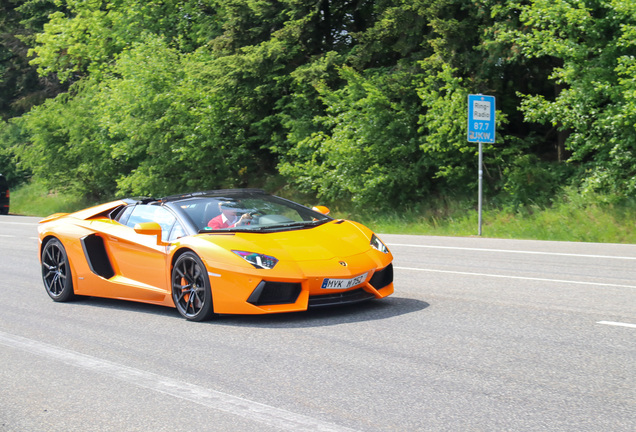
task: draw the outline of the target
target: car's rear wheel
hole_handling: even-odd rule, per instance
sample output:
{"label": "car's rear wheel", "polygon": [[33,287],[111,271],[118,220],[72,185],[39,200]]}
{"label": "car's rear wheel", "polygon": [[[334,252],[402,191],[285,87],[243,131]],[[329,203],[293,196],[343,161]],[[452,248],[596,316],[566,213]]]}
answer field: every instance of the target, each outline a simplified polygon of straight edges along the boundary
{"label": "car's rear wheel", "polygon": [[208,273],[205,266],[199,257],[192,252],[186,252],[179,256],[173,267],[171,278],[172,284],[172,295],[175,306],[181,315],[185,318],[192,321],[204,321],[210,319],[214,315],[210,283]]}
{"label": "car's rear wheel", "polygon": [[74,296],[73,284],[69,261],[64,247],[58,239],[52,239],[46,243],[42,253],[41,259],[42,265],[42,276],[44,285],[48,294],[54,301],[61,302],[71,300]]}

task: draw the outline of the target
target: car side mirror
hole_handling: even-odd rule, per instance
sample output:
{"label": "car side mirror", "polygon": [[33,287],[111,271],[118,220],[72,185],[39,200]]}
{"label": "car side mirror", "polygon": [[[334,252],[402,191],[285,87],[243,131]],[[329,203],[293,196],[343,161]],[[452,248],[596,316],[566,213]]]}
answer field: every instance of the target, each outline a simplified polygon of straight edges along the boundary
{"label": "car side mirror", "polygon": [[154,222],[142,222],[144,223],[139,223],[134,226],[134,230],[137,234],[153,236],[157,236],[157,245],[163,246],[169,244],[162,241],[162,231],[161,227],[158,223]]}
{"label": "car side mirror", "polygon": [[318,205],[320,206],[315,206],[311,209],[313,210],[320,213],[325,215],[329,215],[330,211],[331,210],[327,207]]}

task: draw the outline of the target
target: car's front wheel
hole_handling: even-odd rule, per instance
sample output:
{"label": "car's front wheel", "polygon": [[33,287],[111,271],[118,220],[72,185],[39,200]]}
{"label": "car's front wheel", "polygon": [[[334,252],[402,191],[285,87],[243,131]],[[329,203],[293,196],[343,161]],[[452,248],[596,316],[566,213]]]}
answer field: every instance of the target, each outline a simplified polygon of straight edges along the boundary
{"label": "car's front wheel", "polygon": [[69,262],[64,246],[59,240],[54,238],[47,242],[42,252],[41,258],[43,283],[49,296],[55,301],[60,302],[71,300],[74,296],[73,284]]}
{"label": "car's front wheel", "polygon": [[192,321],[202,321],[209,320],[214,315],[210,283],[208,273],[205,266],[199,257],[192,252],[185,252],[177,259],[172,270],[171,280],[172,282],[172,295],[175,306],[181,315],[185,318]]}

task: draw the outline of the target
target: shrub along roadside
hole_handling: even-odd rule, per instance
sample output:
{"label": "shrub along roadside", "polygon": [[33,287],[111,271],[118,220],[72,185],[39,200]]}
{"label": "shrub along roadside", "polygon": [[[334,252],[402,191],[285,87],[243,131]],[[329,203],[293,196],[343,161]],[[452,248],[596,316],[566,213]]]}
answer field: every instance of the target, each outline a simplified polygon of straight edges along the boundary
{"label": "shrub along roadside", "polygon": [[[549,207],[531,206],[520,208],[499,208],[486,204],[483,216],[483,237],[561,241],[613,243],[636,243],[636,201],[613,202],[609,197],[596,196],[594,202],[583,201],[575,192],[571,191]],[[420,207],[408,209],[402,212],[365,213],[353,212],[342,207],[332,207],[332,216],[356,220],[365,224],[379,233],[445,236],[476,236],[478,229],[477,211],[468,199],[445,200],[437,199],[424,204]],[[58,212],[72,212],[94,204],[64,193],[49,193],[42,185],[26,184],[11,192],[11,213],[41,217]]]}

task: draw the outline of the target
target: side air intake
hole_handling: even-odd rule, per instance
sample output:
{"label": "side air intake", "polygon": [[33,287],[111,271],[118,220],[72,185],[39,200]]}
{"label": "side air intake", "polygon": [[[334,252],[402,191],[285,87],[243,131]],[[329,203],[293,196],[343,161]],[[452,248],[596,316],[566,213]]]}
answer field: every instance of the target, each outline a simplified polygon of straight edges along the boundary
{"label": "side air intake", "polygon": [[115,274],[111,264],[110,260],[106,251],[103,238],[95,234],[92,234],[81,239],[81,241],[85,256],[89,266],[92,272],[106,279],[112,278]]}

